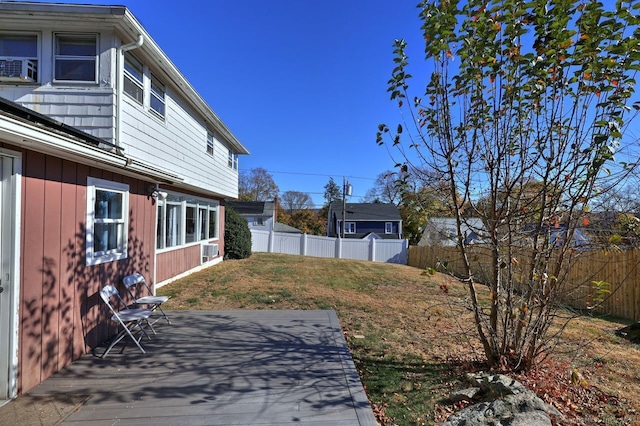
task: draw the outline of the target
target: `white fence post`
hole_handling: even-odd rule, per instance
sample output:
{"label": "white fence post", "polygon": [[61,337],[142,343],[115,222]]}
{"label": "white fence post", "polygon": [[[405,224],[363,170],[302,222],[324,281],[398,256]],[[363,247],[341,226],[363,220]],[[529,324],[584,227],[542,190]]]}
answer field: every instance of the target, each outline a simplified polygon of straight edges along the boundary
{"label": "white fence post", "polygon": [[373,239],[370,240],[369,251],[369,260],[371,261],[375,261],[376,259],[376,239],[371,238]]}
{"label": "white fence post", "polygon": [[307,239],[307,235],[306,233],[301,235],[301,255],[303,255],[303,256],[307,254],[307,246],[308,242]]}
{"label": "white fence post", "polygon": [[274,252],[275,234],[273,230],[269,232],[269,240],[268,251],[269,253],[273,253]]}
{"label": "white fence post", "polygon": [[335,258],[340,259],[342,258],[342,238],[338,237],[337,239],[336,237],[336,253]]}

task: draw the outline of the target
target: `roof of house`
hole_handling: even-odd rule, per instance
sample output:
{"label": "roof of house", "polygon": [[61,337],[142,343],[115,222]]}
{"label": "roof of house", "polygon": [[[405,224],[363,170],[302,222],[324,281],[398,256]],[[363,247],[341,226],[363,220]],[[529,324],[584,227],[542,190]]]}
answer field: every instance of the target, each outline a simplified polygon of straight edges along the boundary
{"label": "roof of house", "polygon": [[[444,217],[435,217],[429,219],[426,225],[421,239],[418,245],[427,245],[435,243],[447,245],[456,245],[458,240],[457,229],[457,222],[456,218]],[[469,244],[473,242],[482,242],[482,237],[478,234],[483,234],[485,230],[484,224],[480,218],[465,218],[461,223],[461,230],[465,240],[465,244]]]}
{"label": "roof of house", "polygon": [[302,234],[302,231],[296,228],[282,223],[277,222],[275,223],[274,224],[274,230],[275,232],[294,233]]}
{"label": "roof of house", "polygon": [[[400,213],[396,205],[383,203],[345,203],[345,212],[346,220],[353,221],[400,221],[401,217]],[[335,214],[339,220],[342,218],[343,204],[342,202],[335,202],[330,205],[330,215]]]}
{"label": "roof of house", "polygon": [[31,123],[48,130],[53,131],[59,134],[72,137],[78,141],[91,146],[120,154],[117,149],[117,146],[76,128],[57,121],[48,116],[39,113],[31,109],[26,108],[19,104],[4,98],[0,97],[0,110],[8,115],[25,122]]}
{"label": "roof of house", "polygon": [[255,201],[228,201],[226,205],[234,209],[237,213],[241,215],[254,216],[266,216],[271,217],[274,215],[275,207],[275,202]]}
{"label": "roof of house", "polygon": [[182,92],[181,98],[201,114],[208,122],[212,123],[227,143],[239,154],[249,154],[248,150],[233,134],[157,44],[129,9],[124,6],[22,2],[6,2],[0,1],[0,19],[9,19],[12,23],[21,22],[25,28],[33,28],[34,16],[49,17],[51,21],[63,26],[68,23],[70,29],[80,22],[89,22],[96,21],[114,26],[122,40],[123,44],[134,42],[142,35],[144,43],[135,51],[143,59],[147,58],[160,66],[156,71],[163,80],[172,82],[174,86]]}

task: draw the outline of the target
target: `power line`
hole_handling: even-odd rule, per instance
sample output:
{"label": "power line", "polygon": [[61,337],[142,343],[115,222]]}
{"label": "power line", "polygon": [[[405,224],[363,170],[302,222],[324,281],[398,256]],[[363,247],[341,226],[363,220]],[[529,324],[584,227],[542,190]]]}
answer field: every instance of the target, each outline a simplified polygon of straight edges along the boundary
{"label": "power line", "polygon": [[[332,177],[337,177],[335,176],[344,177],[355,179],[371,180],[375,181],[376,178],[365,177],[353,176],[341,174],[326,174],[314,173],[296,172],[282,171],[264,170],[267,172],[273,174],[280,174],[303,175],[309,176]],[[250,171],[253,169],[245,169],[241,168],[240,171]]]}

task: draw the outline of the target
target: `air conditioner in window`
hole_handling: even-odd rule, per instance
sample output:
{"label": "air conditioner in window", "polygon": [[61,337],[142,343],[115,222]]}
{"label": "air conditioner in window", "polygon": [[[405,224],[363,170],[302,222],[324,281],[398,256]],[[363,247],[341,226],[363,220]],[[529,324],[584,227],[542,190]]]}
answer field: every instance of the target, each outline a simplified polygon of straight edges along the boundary
{"label": "air conditioner in window", "polygon": [[208,258],[209,260],[214,257],[218,256],[219,251],[218,246],[218,244],[203,244],[202,247],[202,256]]}
{"label": "air conditioner in window", "polygon": [[0,81],[27,82],[37,82],[37,61],[26,59],[8,59],[0,59]]}

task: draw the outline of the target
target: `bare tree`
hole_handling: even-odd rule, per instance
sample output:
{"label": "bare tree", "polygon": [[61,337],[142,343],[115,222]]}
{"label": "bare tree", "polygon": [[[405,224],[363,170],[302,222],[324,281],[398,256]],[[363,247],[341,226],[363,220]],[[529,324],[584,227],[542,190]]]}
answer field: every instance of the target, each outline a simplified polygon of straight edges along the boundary
{"label": "bare tree", "polygon": [[263,168],[254,168],[249,171],[241,171],[239,178],[239,199],[242,201],[268,201],[275,200],[279,193],[279,189],[271,175]]}
{"label": "bare tree", "polygon": [[313,206],[313,202],[311,197],[308,193],[296,191],[287,191],[282,194],[281,201],[284,208],[288,210],[290,215],[297,211],[312,208]]}
{"label": "bare tree", "polygon": [[[465,268],[460,278],[467,286],[478,337],[490,365],[526,370],[551,350],[554,335],[551,326],[558,317],[558,305],[566,285],[566,275],[579,252],[570,242],[594,199],[619,185],[638,158],[624,148],[633,146],[623,137],[631,110],[628,104],[634,91],[634,75],[640,64],[638,20],[627,1],[616,1],[615,6],[594,2],[531,0],[466,1],[459,9],[457,1],[422,1],[421,8],[426,56],[432,66],[423,95],[410,96],[408,64],[405,40],[395,40],[395,64],[388,90],[403,112],[404,121],[396,127],[379,126],[378,144],[389,143],[398,149],[399,163],[406,170],[431,170],[445,183],[457,225],[459,253]],[[488,265],[478,266],[473,248],[465,245],[462,225],[470,210],[484,221]],[[483,283],[488,286],[489,305],[480,302],[477,279],[484,273]],[[614,154],[627,161],[615,163]]]}
{"label": "bare tree", "polygon": [[372,187],[366,193],[363,201],[369,203],[375,202],[399,204],[401,200],[401,191],[399,179],[397,173],[388,169],[387,171],[380,173],[377,177]]}

